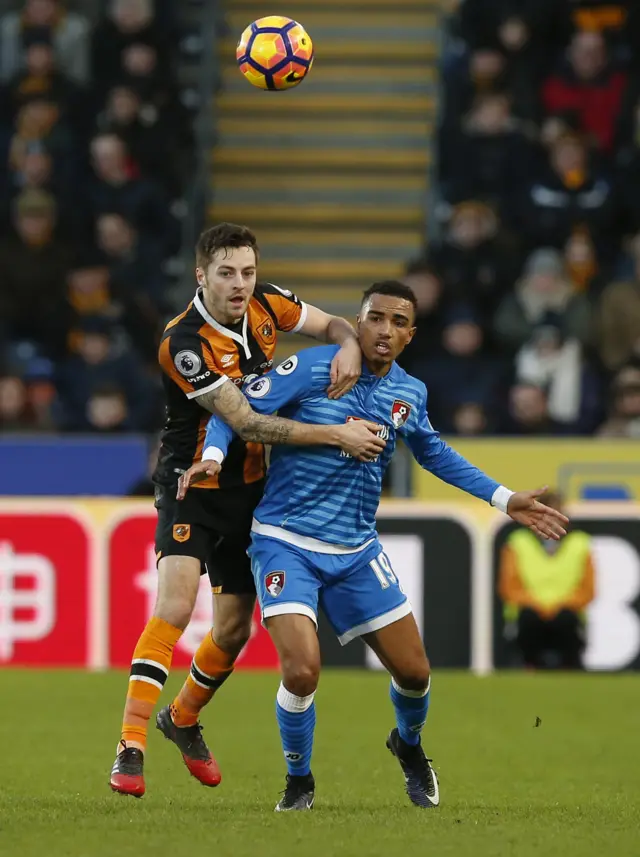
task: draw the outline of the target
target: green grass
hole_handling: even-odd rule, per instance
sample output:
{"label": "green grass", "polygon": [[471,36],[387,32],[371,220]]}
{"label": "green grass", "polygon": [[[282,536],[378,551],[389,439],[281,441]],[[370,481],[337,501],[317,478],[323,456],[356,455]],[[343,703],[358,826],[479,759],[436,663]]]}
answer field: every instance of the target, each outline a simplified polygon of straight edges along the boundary
{"label": "green grass", "polygon": [[[0,854],[4,857],[248,857],[392,857],[426,853],[435,857],[494,857],[639,855],[640,783],[637,758],[640,679],[634,676],[500,675],[483,680],[461,673],[435,674],[425,744],[440,773],[442,804],[438,810],[420,811],[407,804],[400,769],[383,744],[393,720],[384,675],[347,672],[325,672],[318,695],[318,724],[313,767],[317,782],[317,806],[311,814],[277,815],[272,811],[283,782],[283,763],[274,716],[275,674],[236,674],[203,717],[207,735],[223,770],[223,784],[216,790],[205,789],[189,777],[176,750],[153,729],[147,753],[147,795],[139,801],[114,795],[106,787],[118,732],[125,681],[124,674],[1,671]],[[179,685],[176,675],[165,697]]]}

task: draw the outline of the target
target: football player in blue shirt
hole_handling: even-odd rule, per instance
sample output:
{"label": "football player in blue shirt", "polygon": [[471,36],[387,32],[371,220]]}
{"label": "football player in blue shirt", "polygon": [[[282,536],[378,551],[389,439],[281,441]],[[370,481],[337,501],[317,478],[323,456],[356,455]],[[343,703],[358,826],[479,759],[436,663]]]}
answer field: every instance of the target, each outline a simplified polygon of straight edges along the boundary
{"label": "football player in blue shirt", "polygon": [[[278,651],[282,672],[276,709],[288,774],[285,792],[276,811],[311,809],[316,785],[310,769],[315,720],[314,697],[320,672],[320,653],[316,630],[318,607],[322,608],[342,644],[361,636],[391,674],[390,694],[397,721],[386,742],[403,769],[408,797],[420,808],[439,805],[438,779],[420,744],[430,699],[430,666],[411,608],[377,536],[375,519],[384,473],[399,437],[406,442],[419,464],[443,480],[493,505],[544,538],[561,538],[567,518],[536,500],[543,490],[514,493],[495,482],[448,446],[431,426],[427,413],[426,385],[406,373],[395,360],[415,334],[416,299],[410,288],[393,281],[375,284],[365,293],[358,321],[358,335],[364,358],[362,376],[353,389],[338,401],[326,396],[335,345],[306,349],[247,386],[244,391],[254,409],[307,423],[334,424],[361,418],[377,423],[386,445],[381,454],[363,463],[334,448],[275,446],[272,451],[264,497],[256,509],[249,552],[263,619]],[[181,479],[179,498],[193,481],[216,473],[234,432],[215,415],[208,424],[203,461],[193,466]]]}

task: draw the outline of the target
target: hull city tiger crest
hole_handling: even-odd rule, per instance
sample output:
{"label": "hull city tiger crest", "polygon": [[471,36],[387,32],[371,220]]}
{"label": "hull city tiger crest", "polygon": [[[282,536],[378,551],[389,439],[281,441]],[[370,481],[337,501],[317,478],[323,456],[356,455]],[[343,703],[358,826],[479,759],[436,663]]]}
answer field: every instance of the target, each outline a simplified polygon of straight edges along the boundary
{"label": "hull city tiger crest", "polygon": [[396,429],[402,428],[410,416],[411,406],[402,400],[395,400],[392,406],[391,415],[393,424]]}
{"label": "hull city tiger crest", "polygon": [[285,571],[275,571],[277,572],[272,572],[266,575],[265,580],[265,589],[272,597],[276,597],[280,595],[285,585]]}
{"label": "hull city tiger crest", "polygon": [[261,331],[263,338],[270,339],[273,335],[273,327],[270,322],[266,322],[263,326]]}

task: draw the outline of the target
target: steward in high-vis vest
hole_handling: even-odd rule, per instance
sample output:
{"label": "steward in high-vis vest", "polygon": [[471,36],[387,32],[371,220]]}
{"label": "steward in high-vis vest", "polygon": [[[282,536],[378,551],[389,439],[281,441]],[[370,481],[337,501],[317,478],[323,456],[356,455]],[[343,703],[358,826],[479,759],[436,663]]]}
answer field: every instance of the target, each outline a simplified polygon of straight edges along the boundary
{"label": "steward in high-vis vest", "polygon": [[[542,668],[555,665],[564,669],[581,669],[585,638],[585,610],[594,597],[594,568],[591,553],[591,540],[588,534],[578,531],[571,532],[559,542],[543,541],[527,530],[521,528],[510,535],[502,551],[499,573],[499,594],[503,602],[505,623],[515,629],[515,640],[528,667]],[[541,502],[560,510],[561,498],[553,493],[540,498]]]}

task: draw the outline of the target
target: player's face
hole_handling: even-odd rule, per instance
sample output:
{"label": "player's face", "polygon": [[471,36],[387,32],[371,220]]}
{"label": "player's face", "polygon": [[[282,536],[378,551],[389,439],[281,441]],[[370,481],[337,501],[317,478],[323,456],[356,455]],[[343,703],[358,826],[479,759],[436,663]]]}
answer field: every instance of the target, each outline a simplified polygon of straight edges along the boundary
{"label": "player's face", "polygon": [[246,311],[256,285],[256,259],[254,250],[248,246],[238,248],[223,248],[217,251],[207,269],[197,268],[196,273],[199,282],[205,289],[208,307],[214,318],[224,324],[233,324],[241,319]]}
{"label": "player's face", "polygon": [[359,341],[366,361],[371,368],[375,370],[391,364],[410,342],[415,333],[413,304],[406,299],[385,295],[373,294],[363,306],[357,321]]}

